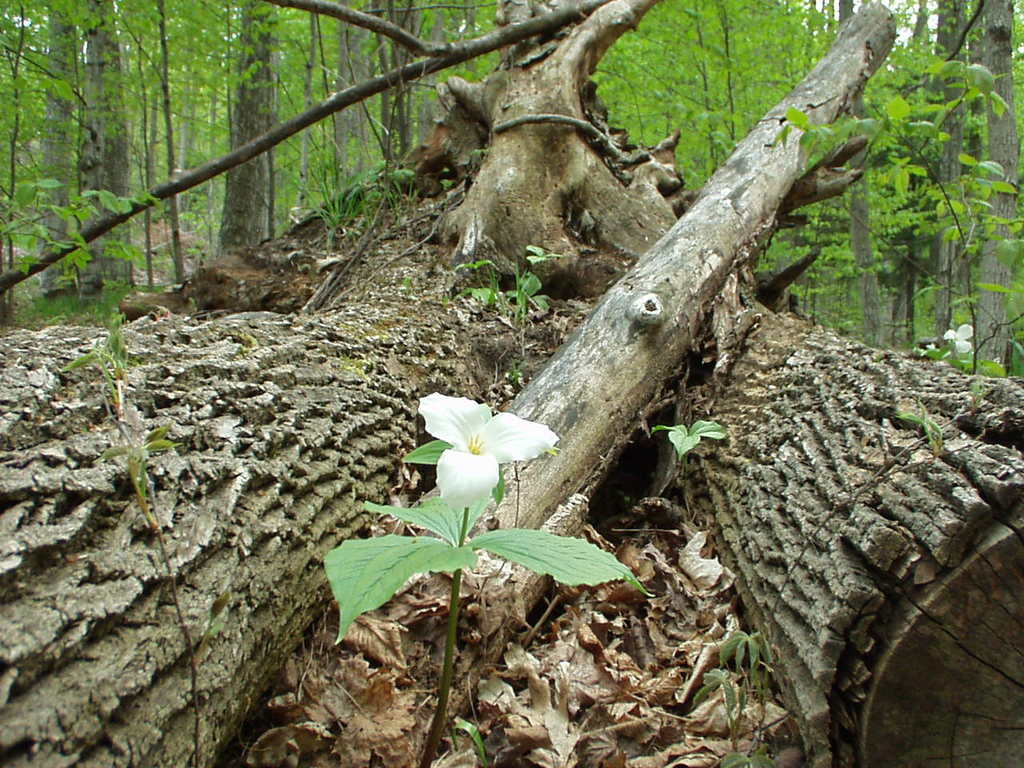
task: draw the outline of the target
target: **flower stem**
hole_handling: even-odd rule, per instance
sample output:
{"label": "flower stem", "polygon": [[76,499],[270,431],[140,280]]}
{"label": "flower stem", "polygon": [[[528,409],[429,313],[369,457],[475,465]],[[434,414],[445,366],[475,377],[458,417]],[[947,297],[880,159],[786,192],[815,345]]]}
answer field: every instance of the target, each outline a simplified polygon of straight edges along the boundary
{"label": "flower stem", "polygon": [[[446,720],[446,714],[453,674],[456,645],[462,569],[453,572],[450,594],[448,628],[442,671],[438,691],[438,701],[431,726],[418,768],[430,768],[439,745]],[[468,533],[469,508],[465,508],[463,515],[458,546],[462,546]]]}

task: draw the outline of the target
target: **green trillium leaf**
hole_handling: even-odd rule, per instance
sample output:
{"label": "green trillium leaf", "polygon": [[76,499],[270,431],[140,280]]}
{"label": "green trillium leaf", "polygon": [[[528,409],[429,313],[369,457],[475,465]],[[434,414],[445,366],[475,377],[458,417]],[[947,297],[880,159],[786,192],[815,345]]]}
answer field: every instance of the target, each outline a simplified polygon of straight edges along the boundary
{"label": "green trillium leaf", "polygon": [[616,580],[625,580],[645,594],[649,594],[630,569],[611,554],[581,539],[559,536],[543,531],[527,529],[502,529],[483,533],[467,543],[474,549],[482,549],[523,566],[537,573],[549,575],[564,584],[572,586],[581,584],[594,585]]}
{"label": "green trillium leaf", "polygon": [[403,462],[421,464],[436,465],[442,453],[452,447],[451,444],[441,440],[434,440],[417,447],[403,458]]}
{"label": "green trillium leaf", "polygon": [[342,639],[353,620],[361,614],[379,607],[389,600],[410,577],[418,573],[435,572],[453,572],[461,568],[472,568],[476,563],[476,553],[468,547],[456,548],[440,540],[421,537],[386,535],[381,537],[346,541],[326,555],[324,563],[328,580],[340,610],[338,642]]}
{"label": "green trillium leaf", "polygon": [[685,456],[700,443],[700,436],[686,434],[684,431],[670,431],[668,436],[670,441],[675,448],[679,459]]}
{"label": "green trillium leaf", "polygon": [[440,497],[434,497],[424,501],[417,506],[410,508],[376,504],[371,502],[364,502],[363,509],[380,514],[389,514],[405,522],[422,527],[439,535],[452,546],[457,545],[461,520],[461,512],[457,512],[450,507]]}
{"label": "green trillium leaf", "polygon": [[724,428],[716,422],[706,421],[696,421],[691,426],[689,430],[691,435],[713,439],[723,439],[727,436]]}
{"label": "green trillium leaf", "polygon": [[[422,527],[440,536],[452,546],[457,546],[460,533],[462,511],[451,508],[442,498],[436,496],[425,500],[416,507],[401,507],[364,502],[363,507],[366,511],[391,515],[405,522]],[[485,509],[489,501],[486,497],[472,507],[469,514],[467,530],[471,529]]]}

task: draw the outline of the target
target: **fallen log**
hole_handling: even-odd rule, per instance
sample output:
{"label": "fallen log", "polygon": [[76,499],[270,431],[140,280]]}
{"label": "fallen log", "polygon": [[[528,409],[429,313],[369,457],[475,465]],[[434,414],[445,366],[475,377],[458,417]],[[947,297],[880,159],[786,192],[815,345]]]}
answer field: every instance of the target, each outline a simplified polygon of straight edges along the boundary
{"label": "fallen log", "polygon": [[240,314],[211,322],[192,318],[141,319],[124,330],[132,362],[127,374],[127,398],[140,414],[144,432],[165,425],[179,449],[150,458],[154,510],[165,538],[186,624],[198,654],[198,685],[202,722],[201,752],[195,759],[189,650],[174,614],[167,571],[151,529],[137,506],[122,460],[104,460],[103,451],[122,442],[109,414],[104,378],[95,368],[63,369],[106,335],[101,329],[53,328],[37,332],[13,331],[0,337],[0,627],[0,765],[184,767],[210,764],[329,598],[321,567],[323,554],[363,526],[362,499],[385,499],[396,482],[397,458],[416,443],[416,397],[443,386],[473,392],[472,357],[461,322],[441,302],[443,292],[424,289],[413,310],[395,274],[362,305],[321,316],[292,317],[267,313]]}
{"label": "fallen log", "polygon": [[947,365],[870,349],[800,321],[765,318],[730,378],[714,384],[712,414],[730,433],[728,444],[708,447],[690,501],[718,519],[721,555],[735,572],[746,609],[777,649],[777,666],[789,709],[797,716],[811,766],[865,766],[888,768],[933,764],[1005,767],[1018,761],[1024,745],[1020,721],[1024,674],[1020,627],[1024,620],[1024,381],[967,377]]}

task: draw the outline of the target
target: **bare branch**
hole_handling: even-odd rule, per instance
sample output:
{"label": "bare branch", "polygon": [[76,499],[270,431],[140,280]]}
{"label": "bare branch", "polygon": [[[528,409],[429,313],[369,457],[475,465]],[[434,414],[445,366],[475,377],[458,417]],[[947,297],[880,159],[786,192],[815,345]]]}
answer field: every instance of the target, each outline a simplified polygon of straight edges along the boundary
{"label": "bare branch", "polygon": [[421,40],[406,30],[390,22],[371,15],[328,0],[265,0],[266,2],[282,7],[294,8],[332,17],[355,26],[361,27],[391,39],[400,45],[422,55],[442,55],[450,50],[450,44],[436,44]]}
{"label": "bare branch", "polygon": [[[437,56],[411,63],[336,93],[313,107],[274,128],[239,148],[186,172],[182,173],[150,190],[145,199],[134,202],[130,211],[105,216],[86,225],[79,233],[86,244],[92,241],[162,200],[181,193],[215,177],[265,152],[291,136],[336,112],[395,86],[429,75],[533,36],[552,32],[590,14],[610,0],[583,0],[578,5],[561,8],[549,14],[495,30],[478,38],[451,44],[445,56]],[[26,270],[15,269],[0,274],[0,295],[29,277],[46,269],[77,249],[78,245],[69,245],[46,252]]]}

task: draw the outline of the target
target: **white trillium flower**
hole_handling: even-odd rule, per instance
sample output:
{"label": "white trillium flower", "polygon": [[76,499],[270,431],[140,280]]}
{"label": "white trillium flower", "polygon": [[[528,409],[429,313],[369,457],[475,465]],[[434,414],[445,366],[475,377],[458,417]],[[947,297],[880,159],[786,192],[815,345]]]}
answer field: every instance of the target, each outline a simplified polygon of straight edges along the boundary
{"label": "white trillium flower", "polygon": [[955,330],[949,329],[944,335],[945,340],[952,342],[957,354],[961,356],[970,353],[972,349],[972,345],[969,340],[973,337],[974,331],[973,327],[969,324],[963,324]]}
{"label": "white trillium flower", "polygon": [[510,413],[493,414],[488,406],[465,398],[456,398],[434,393],[420,400],[419,413],[424,417],[427,433],[452,445],[440,455],[437,465],[437,482],[442,498],[455,509],[467,507],[489,496],[499,480],[499,464],[534,458],[552,449],[559,438],[547,426],[523,419]]}

